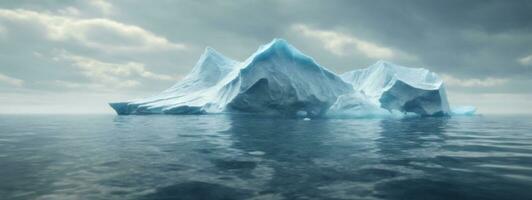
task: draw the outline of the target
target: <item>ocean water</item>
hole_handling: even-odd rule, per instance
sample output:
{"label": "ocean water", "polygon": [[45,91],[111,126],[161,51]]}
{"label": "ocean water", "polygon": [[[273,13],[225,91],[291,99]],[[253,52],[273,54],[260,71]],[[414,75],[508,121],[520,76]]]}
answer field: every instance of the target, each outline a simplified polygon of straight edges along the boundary
{"label": "ocean water", "polygon": [[0,199],[254,199],[406,199],[410,200],[447,199],[532,199],[532,116],[484,116],[441,118],[370,119],[322,119],[306,121],[293,119],[276,119],[246,116],[209,115],[197,116],[124,116],[102,115],[1,115],[0,120]]}

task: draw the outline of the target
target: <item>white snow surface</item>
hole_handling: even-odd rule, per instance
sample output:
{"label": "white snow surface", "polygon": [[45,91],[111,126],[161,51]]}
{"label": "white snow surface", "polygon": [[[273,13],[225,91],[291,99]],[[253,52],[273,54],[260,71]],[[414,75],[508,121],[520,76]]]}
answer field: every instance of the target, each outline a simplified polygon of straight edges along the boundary
{"label": "white snow surface", "polygon": [[367,68],[355,70],[339,75],[319,65],[312,59],[282,39],[275,39],[269,43],[260,47],[256,52],[243,62],[236,61],[226,57],[209,47],[204,52],[190,74],[173,86],[157,95],[145,98],[123,102],[110,103],[111,107],[120,115],[137,114],[203,114],[226,113],[249,113],[304,118],[326,116],[348,116],[387,115],[401,113],[414,113],[420,115],[451,115],[443,81],[434,73],[422,68],[408,68],[384,61],[379,61]]}

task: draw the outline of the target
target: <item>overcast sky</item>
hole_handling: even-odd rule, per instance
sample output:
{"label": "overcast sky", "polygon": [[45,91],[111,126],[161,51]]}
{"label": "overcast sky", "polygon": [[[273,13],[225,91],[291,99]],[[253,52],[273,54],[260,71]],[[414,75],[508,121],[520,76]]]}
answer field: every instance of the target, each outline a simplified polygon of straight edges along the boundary
{"label": "overcast sky", "polygon": [[448,87],[449,99],[452,105],[472,105],[478,107],[480,113],[532,113],[532,1],[472,1],[435,0],[403,1],[304,1],[289,0],[267,1],[164,1],[135,1],[131,0],[115,1],[87,0],[43,1],[8,0],[0,2],[0,113],[112,113],[106,102],[125,100],[154,94],[172,85],[189,72],[205,48],[209,46],[236,60],[244,60],[260,46],[276,38],[283,38],[324,66],[338,73],[367,66],[381,59],[412,67],[423,67],[441,74]]}

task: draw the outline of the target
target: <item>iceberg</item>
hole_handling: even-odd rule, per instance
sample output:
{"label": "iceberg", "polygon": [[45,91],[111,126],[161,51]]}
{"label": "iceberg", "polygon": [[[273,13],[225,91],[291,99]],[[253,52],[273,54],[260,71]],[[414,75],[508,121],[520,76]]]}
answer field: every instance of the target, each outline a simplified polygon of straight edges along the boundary
{"label": "iceberg", "polygon": [[368,68],[355,70],[339,75],[316,63],[314,59],[304,54],[286,41],[282,39],[276,39],[262,46],[246,60],[241,62],[228,58],[211,48],[207,47],[197,63],[189,74],[173,86],[154,96],[129,101],[109,103],[118,115],[171,114],[192,114],[247,113],[302,118],[347,115],[380,115],[410,113],[425,116],[442,116],[451,114],[443,82],[436,74],[425,69],[408,68],[384,61],[379,61]]}

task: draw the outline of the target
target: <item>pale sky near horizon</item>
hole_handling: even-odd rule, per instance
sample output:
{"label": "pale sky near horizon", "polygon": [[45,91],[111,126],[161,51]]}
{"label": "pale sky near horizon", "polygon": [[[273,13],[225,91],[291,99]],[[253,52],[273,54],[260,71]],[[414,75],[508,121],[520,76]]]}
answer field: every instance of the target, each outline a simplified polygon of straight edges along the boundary
{"label": "pale sky near horizon", "polygon": [[84,1],[80,0],[50,1],[9,0],[0,2],[0,113],[114,113],[106,103],[148,96],[170,87],[189,72],[206,47],[210,46],[227,56],[237,60],[244,60],[260,46],[276,38],[283,38],[324,66],[337,73],[365,67],[381,59],[412,67],[424,67],[441,75],[446,83],[451,105],[475,105],[481,113],[532,114],[532,1],[488,1],[426,0],[396,1],[314,1],[283,0],[261,1],[146,1],[128,0],[106,1],[100,0]]}

